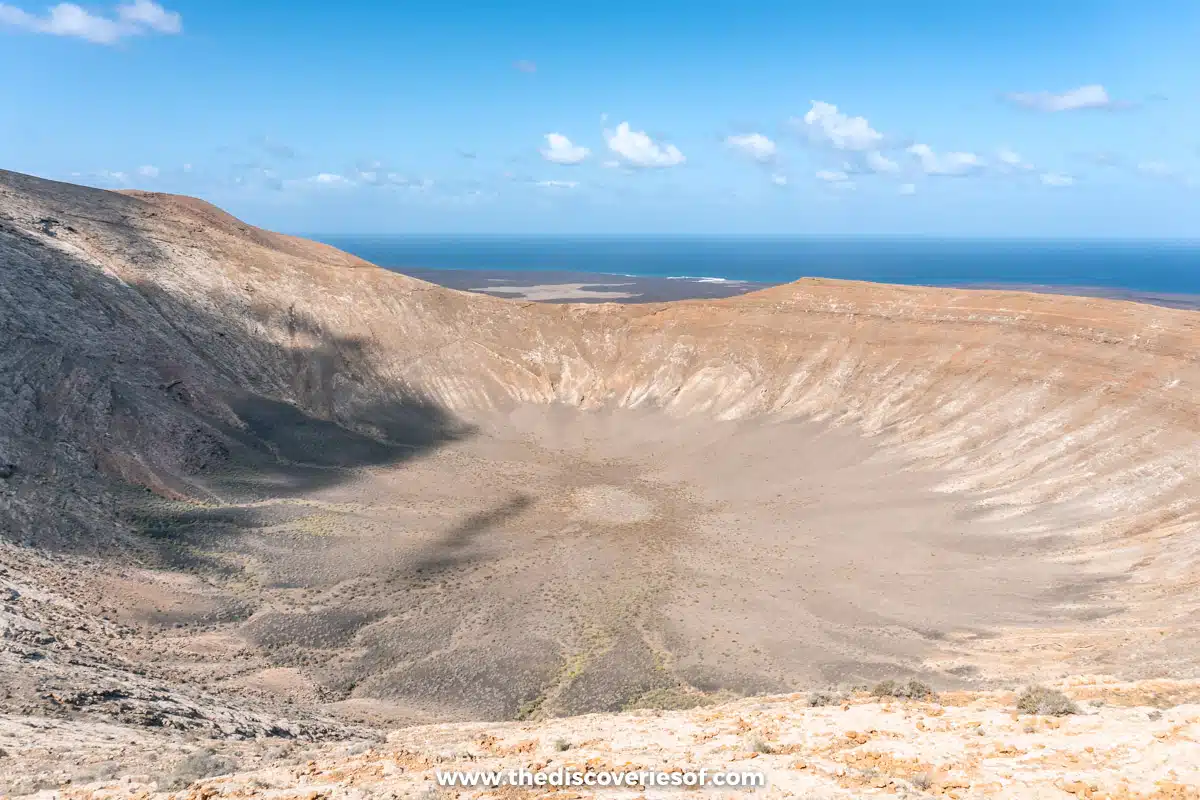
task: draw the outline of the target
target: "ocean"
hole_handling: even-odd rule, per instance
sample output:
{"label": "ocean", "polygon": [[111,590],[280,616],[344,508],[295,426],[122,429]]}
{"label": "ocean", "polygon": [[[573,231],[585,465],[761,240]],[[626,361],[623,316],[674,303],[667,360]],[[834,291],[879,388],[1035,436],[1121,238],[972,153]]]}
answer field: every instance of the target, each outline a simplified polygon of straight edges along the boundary
{"label": "ocean", "polygon": [[1200,244],[1161,242],[1105,242],[848,238],[838,239],[763,237],[557,237],[392,235],[326,236],[313,237],[387,268],[556,271],[651,277],[703,278],[780,284],[803,277],[823,277],[933,286],[1010,285],[1083,286],[1159,293],[1200,294]]}

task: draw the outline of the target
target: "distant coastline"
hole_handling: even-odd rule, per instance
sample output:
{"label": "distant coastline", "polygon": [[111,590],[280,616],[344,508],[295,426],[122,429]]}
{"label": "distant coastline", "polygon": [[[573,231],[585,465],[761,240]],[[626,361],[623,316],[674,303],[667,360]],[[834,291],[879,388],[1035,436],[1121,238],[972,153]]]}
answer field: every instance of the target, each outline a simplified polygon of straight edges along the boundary
{"label": "distant coastline", "polygon": [[[438,268],[392,268],[397,272],[450,288],[515,299],[543,302],[599,302],[644,303],[699,299],[716,299],[741,295],[780,284],[711,277],[669,276],[662,277],[546,270],[493,270]],[[1200,310],[1200,294],[1159,293],[1104,287],[1003,283],[958,284],[953,288],[1024,291],[1115,299],[1190,310]]]}
{"label": "distant coastline", "polygon": [[[913,285],[1016,289],[1131,299],[1193,309],[1200,294],[1200,245],[1178,242],[937,240],[933,239],[733,237],[423,236],[321,236],[315,237],[378,265],[467,289],[484,289],[504,278],[510,287],[582,284],[611,288],[620,279],[637,282],[636,290],[595,287],[591,292],[609,292],[608,299],[636,302],[728,296],[809,276]],[[579,289],[558,291],[538,290],[536,299],[584,299]],[[510,289],[487,293],[518,296]],[[637,295],[614,298],[613,293]]]}
{"label": "distant coastline", "polygon": [[1200,310],[1200,294],[1148,292],[1108,287],[1086,286],[1062,286],[1039,284],[1009,284],[999,283],[991,284],[964,284],[957,288],[1025,291],[1032,292],[1080,296],[1129,301],[1189,310]]}
{"label": "distant coastline", "polygon": [[695,299],[715,299],[740,295],[777,284],[720,278],[672,276],[661,277],[581,272],[561,270],[494,270],[435,268],[392,268],[398,272],[449,288],[478,292],[499,297],[547,302],[608,302],[643,303]]}

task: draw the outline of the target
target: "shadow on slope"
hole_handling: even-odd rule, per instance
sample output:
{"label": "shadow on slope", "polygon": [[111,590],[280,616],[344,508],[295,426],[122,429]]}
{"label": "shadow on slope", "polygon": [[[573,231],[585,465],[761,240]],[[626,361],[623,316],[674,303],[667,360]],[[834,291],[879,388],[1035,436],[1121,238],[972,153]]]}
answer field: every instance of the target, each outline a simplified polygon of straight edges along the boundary
{"label": "shadow on slope", "polygon": [[[18,543],[63,552],[115,552],[142,545],[174,564],[181,558],[172,544],[178,531],[229,530],[260,523],[261,511],[229,506],[300,493],[345,481],[358,468],[399,464],[473,432],[418,389],[379,376],[362,341],[332,334],[279,297],[252,307],[238,299],[170,291],[154,280],[126,283],[67,251],[0,219],[0,455],[9,477],[0,480],[0,535]],[[129,226],[108,220],[101,233],[146,275],[178,268],[160,245]],[[72,237],[73,229],[59,228],[57,236]]]}

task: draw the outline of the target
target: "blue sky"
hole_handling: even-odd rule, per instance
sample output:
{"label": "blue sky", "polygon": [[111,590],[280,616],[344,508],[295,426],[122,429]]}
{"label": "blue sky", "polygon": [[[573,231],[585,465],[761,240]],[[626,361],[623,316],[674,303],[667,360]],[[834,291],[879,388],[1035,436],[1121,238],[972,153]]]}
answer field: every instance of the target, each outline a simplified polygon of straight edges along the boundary
{"label": "blue sky", "polygon": [[1113,2],[675,2],[259,2],[130,0],[116,5],[52,6],[29,0],[0,1],[0,167],[109,188],[132,187],[199,195],[256,224],[297,233],[747,233],[1200,238],[1200,4]]}

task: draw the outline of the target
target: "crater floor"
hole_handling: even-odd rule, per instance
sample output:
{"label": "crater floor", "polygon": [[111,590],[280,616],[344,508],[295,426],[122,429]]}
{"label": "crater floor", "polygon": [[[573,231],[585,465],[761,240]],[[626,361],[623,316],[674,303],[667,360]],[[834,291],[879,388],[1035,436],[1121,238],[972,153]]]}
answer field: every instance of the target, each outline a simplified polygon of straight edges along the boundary
{"label": "crater floor", "polygon": [[979,496],[938,490],[943,477],[876,448],[854,431],[810,422],[676,418],[655,410],[585,411],[554,405],[522,407],[477,418],[472,434],[397,466],[347,471],[321,488],[254,502],[237,474],[211,480],[213,493],[242,499],[210,505],[167,531],[219,576],[191,588],[203,598],[181,596],[167,574],[153,575],[149,592],[145,573],[105,584],[119,616],[175,651],[217,636],[244,643],[228,664],[196,666],[222,691],[254,690],[322,700],[352,716],[370,713],[399,721],[563,715],[625,708],[650,695],[746,694],[865,682],[914,673],[943,686],[1004,675],[1005,667],[982,656],[977,646],[1012,628],[1065,629],[1114,614],[1099,588],[1120,575],[1082,576],[1056,549],[1062,542],[1037,532],[1054,525],[1053,505],[1017,521],[979,507]]}

